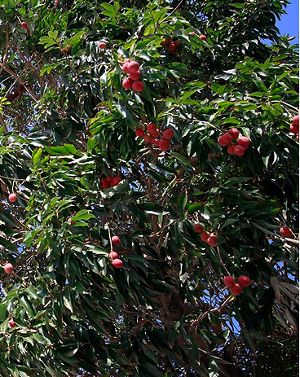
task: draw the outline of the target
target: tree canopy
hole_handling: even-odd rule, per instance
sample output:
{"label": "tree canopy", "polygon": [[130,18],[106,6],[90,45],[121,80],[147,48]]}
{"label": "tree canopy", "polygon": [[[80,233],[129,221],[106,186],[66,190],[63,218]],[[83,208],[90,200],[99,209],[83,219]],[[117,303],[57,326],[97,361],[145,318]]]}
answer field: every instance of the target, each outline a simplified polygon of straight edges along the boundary
{"label": "tree canopy", "polygon": [[275,22],[285,13],[286,0],[251,1],[203,0],[133,0],[104,2],[96,0],[0,0],[0,265],[0,376],[25,376],[238,377],[296,376],[298,372],[297,356],[298,308],[298,53],[288,36],[281,36]]}

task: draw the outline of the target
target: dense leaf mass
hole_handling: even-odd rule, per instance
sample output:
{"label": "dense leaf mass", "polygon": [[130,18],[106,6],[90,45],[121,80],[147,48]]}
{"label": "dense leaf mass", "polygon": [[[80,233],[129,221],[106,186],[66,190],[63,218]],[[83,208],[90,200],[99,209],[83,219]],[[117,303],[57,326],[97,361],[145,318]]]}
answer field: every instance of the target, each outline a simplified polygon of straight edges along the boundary
{"label": "dense leaf mass", "polygon": [[[135,0],[102,2],[89,0],[0,0],[0,265],[0,373],[2,377],[51,376],[232,377],[297,376],[298,292],[297,288],[298,204],[298,147],[299,121],[292,120],[298,113],[298,53],[287,36],[280,37],[275,21],[284,13],[285,0],[253,1]],[[279,231],[288,226],[289,234]]]}

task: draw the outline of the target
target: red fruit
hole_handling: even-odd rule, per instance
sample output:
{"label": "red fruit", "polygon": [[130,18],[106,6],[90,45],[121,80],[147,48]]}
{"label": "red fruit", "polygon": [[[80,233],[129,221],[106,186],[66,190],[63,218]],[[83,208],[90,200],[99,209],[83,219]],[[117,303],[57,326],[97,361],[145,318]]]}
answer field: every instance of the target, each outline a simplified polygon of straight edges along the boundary
{"label": "red fruit", "polygon": [[138,92],[142,92],[144,90],[144,86],[143,82],[138,80],[139,81],[134,81],[132,85],[132,87],[133,91]]}
{"label": "red fruit", "polygon": [[299,132],[299,126],[295,125],[292,123],[290,126],[290,132],[295,133],[293,134],[298,134]]}
{"label": "red fruit", "polygon": [[8,323],[8,324],[10,328],[14,328],[16,325],[15,321],[12,319],[10,319]]}
{"label": "red fruit", "polygon": [[118,258],[119,258],[119,254],[117,252],[113,251],[112,250],[109,254],[109,258],[112,260],[114,260]]}
{"label": "red fruit", "polygon": [[108,182],[112,182],[113,178],[112,176],[107,176],[106,179]]}
{"label": "red fruit", "polygon": [[210,236],[208,232],[205,231],[201,233],[201,237],[200,237],[203,242],[207,242],[207,241],[209,237]]}
{"label": "red fruit", "polygon": [[111,187],[111,183],[106,179],[108,178],[105,178],[101,180],[101,186],[103,189],[107,189],[107,188]]}
{"label": "red fruit", "polygon": [[143,137],[145,134],[143,129],[139,128],[138,127],[135,131],[136,136],[139,137]]}
{"label": "red fruit", "polygon": [[218,144],[223,147],[227,146],[228,145],[229,145],[232,140],[232,136],[227,133],[226,133],[222,135],[218,138]]}
{"label": "red fruit", "polygon": [[112,181],[111,184],[112,182],[112,186],[116,186],[117,185],[121,182],[122,178],[119,176],[115,176]]}
{"label": "red fruit", "polygon": [[111,239],[112,245],[117,246],[119,246],[121,243],[121,241],[119,237],[117,236],[113,236]]}
{"label": "red fruit", "polygon": [[138,72],[130,73],[129,76],[130,78],[135,81],[140,79],[141,74],[140,71],[136,71]]}
{"label": "red fruit", "polygon": [[162,135],[164,139],[170,140],[173,139],[174,135],[175,134],[173,129],[169,128],[167,128],[163,133]]}
{"label": "red fruit", "polygon": [[124,71],[122,72],[129,73],[128,69],[128,65],[130,62],[130,60],[129,60],[125,61],[126,62],[122,65],[121,69]]}
{"label": "red fruit", "polygon": [[245,154],[246,150],[246,148],[244,146],[240,145],[235,145],[234,148],[234,154],[239,157],[243,156]]}
{"label": "red fruit", "polygon": [[234,283],[235,285],[235,280],[233,276],[225,276],[223,279],[224,285],[229,288],[233,287]]}
{"label": "red fruit", "polygon": [[172,55],[172,54],[176,54],[177,50],[177,44],[175,42],[171,42],[169,46],[168,47],[168,53]]}
{"label": "red fruit", "polygon": [[128,90],[132,88],[133,81],[129,78],[127,77],[123,79],[122,83],[122,87],[126,90]]}
{"label": "red fruit", "polygon": [[143,138],[145,142],[145,143],[149,144],[152,143],[153,137],[151,137],[151,136],[147,134],[143,136]]}
{"label": "red fruit", "polygon": [[230,286],[230,290],[232,294],[233,295],[239,295],[242,291],[242,287],[237,283],[235,283],[231,288]]}
{"label": "red fruit", "polygon": [[161,140],[160,138],[159,145],[159,149],[163,151],[169,150],[168,149],[170,145],[170,140],[169,140],[162,138]]}
{"label": "red fruit", "polygon": [[208,245],[212,247],[216,247],[217,245],[217,236],[212,233],[211,233],[207,240]]}
{"label": "red fruit", "polygon": [[10,263],[6,263],[3,268],[4,268],[4,272],[7,274],[11,274],[13,272],[14,268],[12,264]]}
{"label": "red fruit", "polygon": [[119,269],[123,267],[123,263],[122,260],[121,260],[117,258],[118,259],[114,259],[112,262],[112,266],[115,268]]}
{"label": "red fruit", "polygon": [[233,139],[238,139],[238,138],[240,134],[239,130],[235,128],[231,128],[233,129],[228,130],[228,134],[230,134],[231,135]]}
{"label": "red fruit", "polygon": [[293,232],[292,231],[289,227],[285,226],[283,227],[281,227],[280,230],[280,234],[284,237],[289,237],[293,236]]}
{"label": "red fruit", "polygon": [[160,140],[158,139],[152,139],[151,142],[151,144],[158,147],[159,145]]}
{"label": "red fruit", "polygon": [[24,28],[22,29],[28,30],[28,24],[27,23],[23,21],[22,23],[21,21],[21,28]]}
{"label": "red fruit", "polygon": [[238,283],[242,288],[246,288],[251,284],[251,280],[248,276],[244,275],[241,275],[238,279]]}
{"label": "red fruit", "polygon": [[207,38],[206,35],[202,34],[199,36],[199,39],[204,41],[208,39]]}
{"label": "red fruit", "polygon": [[147,126],[147,130],[150,135],[154,137],[158,137],[160,134],[158,130],[156,125],[153,123],[149,123]]}
{"label": "red fruit", "polygon": [[299,115],[295,116],[292,118],[292,124],[297,127],[299,128]]}
{"label": "red fruit", "polygon": [[139,71],[139,67],[140,67],[139,63],[135,61],[130,61],[128,64],[127,69],[129,74],[135,73]]}
{"label": "red fruit", "polygon": [[106,47],[106,43],[104,41],[100,41],[102,42],[99,42],[98,47],[101,49],[105,49]]}
{"label": "red fruit", "polygon": [[202,233],[204,229],[203,228],[200,224],[194,224],[194,231],[197,233]]}
{"label": "red fruit", "polygon": [[17,195],[15,193],[11,193],[8,198],[9,202],[11,203],[15,203],[17,200]]}
{"label": "red fruit", "polygon": [[229,144],[231,145],[228,145],[227,149],[227,153],[230,155],[235,155],[235,146],[237,145],[233,144]]}
{"label": "red fruit", "polygon": [[248,147],[250,143],[250,139],[249,138],[244,136],[240,136],[238,140],[237,139],[237,144],[238,144],[245,147],[246,148]]}

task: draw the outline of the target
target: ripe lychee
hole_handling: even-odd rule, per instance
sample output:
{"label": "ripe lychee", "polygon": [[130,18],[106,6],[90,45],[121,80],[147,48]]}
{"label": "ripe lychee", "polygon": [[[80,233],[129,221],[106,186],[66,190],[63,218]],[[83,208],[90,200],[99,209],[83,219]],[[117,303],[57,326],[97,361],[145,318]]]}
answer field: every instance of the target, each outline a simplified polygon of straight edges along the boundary
{"label": "ripe lychee", "polygon": [[16,324],[14,320],[12,319],[10,319],[8,323],[9,327],[12,328],[16,327]]}
{"label": "ripe lychee", "polygon": [[10,193],[8,199],[10,203],[15,203],[17,200],[18,199],[16,194],[15,193],[11,193],[11,195]]}
{"label": "ripe lychee", "polygon": [[280,232],[281,236],[286,237],[291,237],[293,236],[293,232],[292,231],[289,227],[285,226],[284,226],[280,228]]}
{"label": "ripe lychee", "polygon": [[11,274],[13,272],[14,268],[12,264],[10,263],[6,263],[3,268],[4,268],[4,272],[7,274]]}
{"label": "ripe lychee", "polygon": [[140,67],[139,63],[135,61],[130,61],[128,64],[128,65],[127,69],[129,74],[135,73],[139,71],[139,67]]}
{"label": "ripe lychee", "polygon": [[122,87],[126,90],[127,90],[131,89],[133,84],[133,80],[132,80],[128,77],[127,77],[123,79],[122,83]]}
{"label": "ripe lychee", "polygon": [[162,135],[164,139],[170,140],[173,139],[174,135],[174,130],[170,128],[167,128],[163,133]]}
{"label": "ripe lychee", "polygon": [[224,285],[229,288],[230,288],[235,284],[235,280],[233,276],[225,276],[223,279]]}
{"label": "ripe lychee", "polygon": [[162,138],[161,140],[160,138],[159,145],[159,149],[163,151],[169,150],[168,149],[170,145],[170,140],[169,140]]}
{"label": "ripe lychee", "polygon": [[248,287],[251,283],[251,279],[247,276],[246,275],[242,275],[238,277],[238,284],[243,288],[244,288]]}
{"label": "ripe lychee", "polygon": [[112,260],[114,260],[118,258],[119,258],[119,254],[117,252],[113,251],[112,250],[109,254],[109,258]]}
{"label": "ripe lychee", "polygon": [[111,239],[112,245],[117,246],[119,246],[121,243],[121,241],[119,237],[117,236],[113,236]]}
{"label": "ripe lychee", "polygon": [[123,261],[117,258],[112,261],[112,266],[115,268],[119,269],[123,267]]}
{"label": "ripe lychee", "polygon": [[240,284],[236,283],[234,285],[230,287],[230,292],[231,290],[232,295],[239,295],[242,291],[242,286],[241,288]]}
{"label": "ripe lychee", "polygon": [[142,81],[138,80],[136,81],[134,81],[132,85],[132,90],[136,92],[142,92],[144,89],[144,85]]}

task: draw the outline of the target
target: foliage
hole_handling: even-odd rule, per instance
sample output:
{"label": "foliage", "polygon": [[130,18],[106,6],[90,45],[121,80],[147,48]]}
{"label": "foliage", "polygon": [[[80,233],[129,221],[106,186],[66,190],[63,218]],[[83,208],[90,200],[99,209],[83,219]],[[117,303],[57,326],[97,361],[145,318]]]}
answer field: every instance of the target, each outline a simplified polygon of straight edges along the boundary
{"label": "foliage", "polygon": [[[0,0],[0,40],[1,52],[0,75],[0,185],[2,197],[0,216],[0,261],[14,264],[14,274],[0,273],[4,291],[0,303],[0,376],[75,376],[80,375],[164,377],[173,376],[251,376],[273,368],[273,347],[263,346],[265,340],[293,342],[297,327],[297,239],[280,237],[279,226],[288,225],[298,236],[298,144],[294,134],[289,133],[291,118],[297,114],[298,94],[297,54],[288,37],[280,37],[275,23],[288,1],[161,1],[76,1]],[[164,153],[135,136],[135,129],[145,126],[153,121],[163,130],[170,127],[176,132],[170,150]],[[219,135],[233,127],[252,140],[244,157],[231,156],[216,143]],[[140,62],[145,89],[141,94],[123,90],[121,82],[124,77],[121,67],[127,57]],[[239,296],[231,296],[221,280],[228,275],[249,275],[254,283]],[[110,239],[113,234],[120,236],[122,243],[118,250],[124,263],[124,269],[114,269],[109,259]],[[218,247],[208,247],[194,230],[194,223],[201,223],[206,230],[218,234]],[[101,178],[120,175],[123,180],[113,188],[102,189]],[[177,53],[172,54],[160,44],[167,38],[179,41]],[[7,195],[17,191],[18,203],[10,204]],[[289,355],[289,368],[297,356],[296,345]],[[7,322],[13,317],[17,326],[10,329]],[[106,41],[107,49],[99,49],[98,41]],[[295,373],[282,364],[282,372]],[[27,22],[28,29],[21,28],[20,21]],[[207,40],[199,40],[199,34],[206,34]]]}

